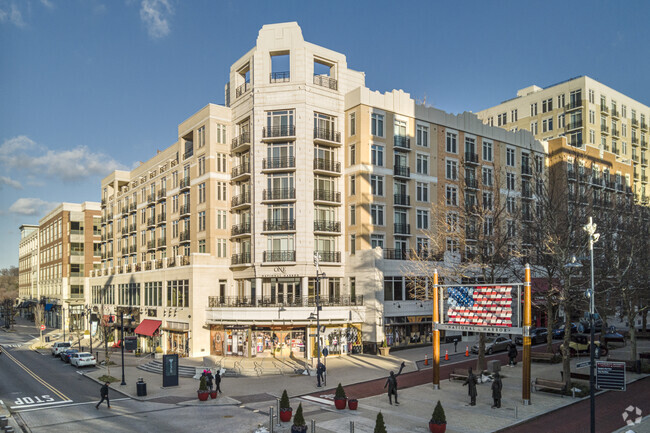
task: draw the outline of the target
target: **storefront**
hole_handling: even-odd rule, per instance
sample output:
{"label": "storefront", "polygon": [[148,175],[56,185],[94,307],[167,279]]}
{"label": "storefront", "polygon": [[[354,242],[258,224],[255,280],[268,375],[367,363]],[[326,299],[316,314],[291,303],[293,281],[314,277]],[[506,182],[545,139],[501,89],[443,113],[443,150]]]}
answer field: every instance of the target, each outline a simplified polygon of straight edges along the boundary
{"label": "storefront", "polygon": [[136,328],[134,332],[138,337],[138,347],[142,353],[154,353],[156,348],[160,346],[160,333],[159,331],[162,324],[161,320],[143,319],[141,323]]}
{"label": "storefront", "polygon": [[218,356],[272,357],[291,357],[302,358],[306,357],[305,340],[306,327],[280,326],[261,326],[211,325],[211,354]]}
{"label": "storefront", "polygon": [[428,315],[426,316],[408,316],[386,317],[384,331],[388,346],[393,347],[401,347],[429,343],[431,342],[432,332],[432,317]]}
{"label": "storefront", "polygon": [[163,327],[166,344],[166,354],[177,354],[182,357],[188,356],[189,352],[189,323],[172,321],[167,321],[165,326]]}
{"label": "storefront", "polygon": [[[321,349],[327,348],[329,355],[337,355],[358,354],[362,353],[362,341],[361,324],[351,324],[347,325],[323,325],[324,331],[320,333]],[[312,357],[317,357],[317,346],[315,337],[310,337],[311,341],[311,347]],[[309,335],[314,335],[317,333],[316,326],[309,329]]]}

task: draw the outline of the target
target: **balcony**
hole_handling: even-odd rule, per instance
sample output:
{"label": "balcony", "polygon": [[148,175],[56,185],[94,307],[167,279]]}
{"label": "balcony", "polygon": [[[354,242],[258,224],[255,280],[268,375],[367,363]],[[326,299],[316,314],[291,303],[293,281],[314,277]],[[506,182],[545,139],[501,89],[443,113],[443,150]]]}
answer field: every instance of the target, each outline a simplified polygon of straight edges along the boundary
{"label": "balcony", "polygon": [[603,181],[601,177],[599,176],[597,176],[593,175],[591,181],[592,185],[600,188],[601,187],[603,186]]}
{"label": "balcony", "polygon": [[607,106],[603,105],[601,105],[601,113],[609,114],[609,110]]}
{"label": "balcony", "polygon": [[268,221],[264,219],[263,226],[263,231],[295,231],[295,219],[287,220],[289,219],[273,219]]}
{"label": "balcony", "polygon": [[313,78],[313,83],[320,86],[325,87],[332,90],[336,90],[338,89],[338,85],[337,80],[328,76],[324,75],[314,75]]}
{"label": "balcony", "polygon": [[338,132],[331,128],[314,128],[314,140],[319,143],[329,145],[341,145],[341,136],[340,132]]}
{"label": "balcony", "polygon": [[411,251],[404,249],[383,249],[383,258],[389,260],[409,260],[412,258]]}
{"label": "balcony", "polygon": [[340,233],[341,229],[341,222],[337,221],[325,220],[314,220],[314,232],[321,232]]}
{"label": "balcony", "polygon": [[410,167],[403,165],[395,165],[394,168],[394,176],[398,177],[409,178],[410,178]]}
{"label": "balcony", "polygon": [[642,177],[641,175],[641,182],[644,183],[648,183],[648,177],[647,175],[643,175]]}
{"label": "balcony", "polygon": [[640,124],[640,128],[643,130],[648,130],[648,124],[642,121]]}
{"label": "balcony", "polygon": [[602,123],[600,127],[601,133],[602,134],[609,134],[610,130],[608,126],[603,124]]}
{"label": "balcony", "polygon": [[263,262],[295,262],[295,250],[279,250],[275,251],[263,251]]}
{"label": "balcony", "polygon": [[147,242],[147,246],[148,250],[152,250],[155,249],[156,245],[156,241],[155,240],[151,240]]}
{"label": "balcony", "polygon": [[394,232],[395,234],[399,234],[410,235],[411,232],[410,228],[410,224],[396,223],[394,223]]}
{"label": "balcony", "polygon": [[565,105],[565,109],[566,111],[570,111],[582,108],[582,101],[577,101],[573,100],[575,101],[570,101]]}
{"label": "balcony", "polygon": [[620,114],[618,110],[614,108],[612,108],[611,111],[611,116],[617,118],[621,117],[620,116]]}
{"label": "balcony", "polygon": [[394,194],[394,205],[399,206],[410,206],[410,196],[406,194]]}
{"label": "balcony", "polygon": [[251,163],[247,162],[245,163],[238,165],[240,166],[233,167],[231,172],[232,180],[237,180],[237,178],[245,176],[250,176],[251,172],[250,164]]}
{"label": "balcony", "polygon": [[262,200],[265,201],[282,201],[295,200],[295,188],[273,188],[268,190],[264,190]]}
{"label": "balcony", "polygon": [[251,233],[251,223],[249,222],[245,222],[243,223],[237,224],[232,226],[231,229],[231,236],[237,236]]}
{"label": "balcony", "polygon": [[124,235],[128,234],[128,226],[127,228],[126,226],[121,228],[121,234]]}
{"label": "balcony", "polygon": [[533,170],[531,166],[529,165],[522,165],[521,168],[521,175],[523,176],[527,176],[529,177],[533,175]]}
{"label": "balcony", "polygon": [[144,269],[145,271],[149,271],[152,270],[152,266],[151,261],[146,261],[144,264]]}
{"label": "balcony", "polygon": [[148,195],[147,202],[148,206],[149,205],[155,204],[155,194],[151,193],[153,194]]}
{"label": "balcony", "polygon": [[617,129],[612,128],[612,136],[617,137],[619,136],[619,130]]}
{"label": "balcony", "polygon": [[[276,316],[275,320],[277,320],[277,313],[275,310],[280,307],[306,307],[312,309],[316,306],[314,296],[306,298],[298,297],[294,299],[283,299],[282,297],[270,296],[259,297],[253,298],[228,296],[224,297],[218,296],[208,296],[208,308],[267,308],[272,309],[272,314]],[[344,296],[345,297],[330,298],[321,295],[319,300],[319,304],[324,307],[349,306],[363,306],[363,296],[358,295],[354,297]],[[303,313],[301,312],[299,317],[307,317],[310,312]],[[326,311],[321,313],[321,315],[326,314]],[[260,314],[256,310],[255,315]],[[349,313],[345,312],[346,318]],[[272,318],[263,320],[274,320]]]}
{"label": "balcony", "polygon": [[633,163],[634,162],[638,163],[639,161],[639,156],[634,154],[632,156]]}
{"label": "balcony", "polygon": [[162,213],[157,216],[157,222],[159,225],[166,222],[166,213]]}
{"label": "balcony", "polygon": [[120,208],[120,212],[119,213],[123,214],[128,213],[128,205],[125,204],[125,205]]}
{"label": "balcony", "polygon": [[295,158],[292,156],[285,156],[281,157],[277,157],[267,158],[263,159],[263,163],[262,168],[265,171],[272,171],[276,170],[281,171],[287,171],[295,169]]}
{"label": "balcony", "polygon": [[166,245],[166,238],[164,237],[157,240],[157,247],[160,248],[165,247]]}
{"label": "balcony", "polygon": [[[128,247],[122,247],[121,250],[121,254],[124,255],[128,255]],[[77,252],[72,252],[72,255],[80,255],[78,254],[74,254]]]}
{"label": "balcony", "polygon": [[262,131],[262,136],[264,140],[272,141],[279,139],[295,139],[295,125],[282,125],[280,126],[264,127]]}
{"label": "balcony", "polygon": [[131,202],[129,206],[129,210],[131,213],[136,212],[137,208],[137,202]]}
{"label": "balcony", "polygon": [[631,121],[631,125],[636,128],[637,127],[639,126],[639,122],[636,118],[632,118]]}
{"label": "balcony", "polygon": [[648,146],[648,142],[642,139],[640,143],[641,144],[641,148],[647,150]]}
{"label": "balcony", "polygon": [[583,142],[582,139],[580,139],[572,137],[568,137],[567,144],[574,147],[581,147],[583,146]]}
{"label": "balcony", "polygon": [[469,179],[465,179],[465,188],[470,189],[478,189],[478,180],[475,178],[467,178]]}
{"label": "balcony", "polygon": [[620,147],[615,145],[613,145],[612,148],[612,153],[616,154],[618,155],[620,151]]}
{"label": "balcony", "polygon": [[167,192],[166,189],[162,189],[157,192],[157,200],[160,201],[166,200],[166,196]]}
{"label": "balcony", "polygon": [[313,164],[313,168],[315,172],[340,173],[341,173],[341,163],[333,160],[321,158],[314,158]]}
{"label": "balcony", "polygon": [[190,213],[190,205],[191,204],[187,203],[180,206],[180,216],[182,216],[186,215]]}
{"label": "balcony", "polygon": [[271,72],[270,75],[270,83],[276,83],[289,82],[290,80],[290,71],[286,71],[282,72]]}
{"label": "balcony", "polygon": [[473,152],[465,152],[465,163],[469,165],[477,165],[479,162],[478,154],[477,154]]}
{"label": "balcony", "polygon": [[521,194],[522,198],[527,199],[532,199],[533,197],[532,188],[528,187],[526,188],[522,188]]}
{"label": "balcony", "polygon": [[316,251],[314,254],[318,253],[320,256],[320,260],[321,262],[332,263],[340,263],[341,261],[341,253],[337,251]]}
{"label": "balcony", "polygon": [[249,132],[243,132],[238,136],[232,139],[231,150],[237,152],[241,152],[247,150],[250,146],[251,141]]}
{"label": "balcony", "polygon": [[129,227],[129,233],[136,233],[137,229],[137,225],[134,223],[132,223]]}
{"label": "balcony", "polygon": [[341,202],[341,193],[336,191],[320,189],[314,189],[314,200],[319,201],[339,203]]}
{"label": "balcony", "polygon": [[129,252],[132,253],[136,253],[137,251],[137,246],[135,245],[131,245],[129,248]]}
{"label": "balcony", "polygon": [[190,177],[188,176],[183,178],[180,181],[180,189],[181,191],[186,190],[190,188]]}
{"label": "balcony", "polygon": [[582,120],[577,120],[579,121],[569,122],[568,122],[566,126],[566,130],[569,131],[582,128],[583,127],[583,123]]}
{"label": "balcony", "polygon": [[111,239],[115,236],[114,235],[113,231],[109,231],[107,235],[107,239]]}
{"label": "balcony", "polygon": [[180,242],[189,242],[190,240],[190,230],[185,230],[180,233]]}
{"label": "balcony", "polygon": [[641,159],[641,164],[642,166],[646,166],[648,165],[648,161],[646,157],[644,156],[642,156]]}
{"label": "balcony", "polygon": [[231,265],[238,265],[251,263],[251,256],[250,252],[246,252],[248,253],[243,253],[235,254],[231,256]]}
{"label": "balcony", "polygon": [[633,146],[638,146],[639,144],[639,138],[637,137],[632,137],[631,141]]}
{"label": "balcony", "polygon": [[150,227],[155,226],[155,217],[152,216],[147,219],[147,226]]}
{"label": "balcony", "polygon": [[252,88],[250,82],[245,82],[236,88],[236,98],[238,98],[244,94],[249,90]]}
{"label": "balcony", "polygon": [[410,138],[406,136],[396,135],[394,137],[394,148],[398,150],[402,149],[406,150],[410,150]]}
{"label": "balcony", "polygon": [[251,197],[250,192],[246,192],[232,197],[231,201],[231,205],[233,208],[251,204]]}

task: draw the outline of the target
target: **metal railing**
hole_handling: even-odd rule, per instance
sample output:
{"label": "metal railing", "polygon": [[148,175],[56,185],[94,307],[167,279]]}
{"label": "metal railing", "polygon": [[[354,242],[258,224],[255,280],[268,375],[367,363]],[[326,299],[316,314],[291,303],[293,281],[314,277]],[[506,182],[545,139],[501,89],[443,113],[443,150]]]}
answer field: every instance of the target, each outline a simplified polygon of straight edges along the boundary
{"label": "metal railing", "polygon": [[190,241],[190,230],[185,230],[180,233],[180,242],[183,242]]}
{"label": "metal railing", "polygon": [[251,253],[249,252],[247,253],[243,253],[235,254],[231,256],[231,265],[235,265],[242,264],[251,263]]}
{"label": "metal railing", "polygon": [[479,160],[478,154],[474,152],[465,152],[465,163],[468,164],[478,164]]}
{"label": "metal railing", "polygon": [[410,177],[410,167],[403,165],[394,165],[394,174],[395,176],[406,177]]}
{"label": "metal railing", "polygon": [[478,180],[475,178],[471,178],[467,179],[466,177],[465,182],[465,184],[466,188],[477,189],[478,189]]}
{"label": "metal railing", "polygon": [[231,227],[231,236],[235,236],[243,234],[247,234],[251,233],[251,224],[250,222],[246,222],[244,223],[236,224]]}
{"label": "metal railing", "polygon": [[231,205],[234,207],[245,204],[250,204],[251,202],[251,197],[250,192],[246,192],[232,197],[231,201]]}
{"label": "metal railing", "polygon": [[232,168],[231,176],[234,178],[240,176],[244,174],[250,174],[251,172],[250,164],[251,163],[248,162],[241,164],[238,166]]}
{"label": "metal railing", "polygon": [[275,251],[263,251],[263,262],[291,262],[295,261],[295,250],[279,250]]}
{"label": "metal railing", "polygon": [[582,106],[582,101],[577,101],[573,100],[575,101],[570,101],[565,105],[565,109],[567,110],[571,110],[579,108],[583,107]]}
{"label": "metal railing", "polygon": [[250,82],[246,82],[236,88],[236,98],[240,97],[242,95],[246,92],[251,88]]}
{"label": "metal railing", "polygon": [[162,213],[157,216],[157,221],[159,224],[165,222],[166,220],[166,213]]}
{"label": "metal railing", "polygon": [[263,200],[290,200],[295,199],[295,188],[275,188],[263,191]]}
{"label": "metal railing", "polygon": [[582,120],[578,120],[580,121],[568,122],[567,125],[566,129],[569,130],[578,129],[583,127],[583,123]]}
{"label": "metal railing", "polygon": [[320,256],[320,262],[336,263],[340,263],[341,261],[341,253],[337,251],[317,251],[317,252]]}
{"label": "metal railing", "polygon": [[314,158],[313,167],[314,170],[319,170],[332,172],[341,173],[341,163],[336,161],[331,160],[322,158]]}
{"label": "metal railing", "polygon": [[341,133],[329,128],[314,128],[314,139],[326,140],[327,141],[339,143],[341,142]]}
{"label": "metal railing", "polygon": [[180,215],[189,214],[190,212],[190,204],[188,203],[180,206]]}
{"label": "metal railing", "polygon": [[[256,297],[220,296],[208,296],[208,308],[239,307],[252,307],[267,308],[290,307],[312,307],[316,306],[316,301],[314,297],[299,297],[291,299],[287,297],[273,296]],[[363,295],[356,296],[340,296],[330,298],[326,296],[321,296],[318,303],[324,306],[363,306]]]}
{"label": "metal railing", "polygon": [[406,136],[396,135],[394,137],[394,146],[395,148],[399,148],[410,149],[410,138]]}
{"label": "metal railing", "polygon": [[397,234],[409,234],[411,233],[410,228],[410,224],[395,223],[394,226],[394,232]]}
{"label": "metal railing", "polygon": [[405,194],[394,194],[394,203],[395,205],[406,206],[410,206],[410,196]]}
{"label": "metal railing", "polygon": [[341,231],[341,221],[321,220],[314,220],[314,231],[329,232],[337,232],[337,233]]}
{"label": "metal railing", "polygon": [[338,84],[337,80],[328,76],[324,75],[313,75],[313,83],[333,90],[337,90],[338,88]]}
{"label": "metal railing", "polygon": [[190,180],[189,176],[187,177],[185,177],[180,180],[180,190],[185,189],[190,187]]}
{"label": "metal railing", "polygon": [[149,250],[154,249],[155,249],[156,245],[156,241],[154,240],[150,240],[149,242],[148,240],[147,246]]}
{"label": "metal railing", "polygon": [[232,139],[232,143],[231,148],[234,149],[245,144],[250,144],[250,134],[249,132],[245,132]]}
{"label": "metal railing", "polygon": [[160,247],[166,246],[166,238],[164,237],[157,240],[157,246]]}
{"label": "metal railing", "polygon": [[283,125],[281,126],[263,127],[262,134],[263,138],[267,138],[290,137],[295,136],[295,125]]}
{"label": "metal railing", "polygon": [[326,201],[340,203],[341,201],[341,193],[336,191],[320,189],[314,189],[314,200]]}
{"label": "metal railing", "polygon": [[288,231],[295,230],[295,219],[287,220],[289,219],[274,219],[270,220],[263,220],[263,231]]}
{"label": "metal railing", "polygon": [[290,71],[285,71],[281,72],[271,72],[270,75],[270,83],[274,83],[289,82],[290,80]]}
{"label": "metal railing", "polygon": [[267,158],[263,159],[263,169],[278,169],[291,168],[295,168],[295,158],[292,156],[284,156],[280,157],[275,157]]}

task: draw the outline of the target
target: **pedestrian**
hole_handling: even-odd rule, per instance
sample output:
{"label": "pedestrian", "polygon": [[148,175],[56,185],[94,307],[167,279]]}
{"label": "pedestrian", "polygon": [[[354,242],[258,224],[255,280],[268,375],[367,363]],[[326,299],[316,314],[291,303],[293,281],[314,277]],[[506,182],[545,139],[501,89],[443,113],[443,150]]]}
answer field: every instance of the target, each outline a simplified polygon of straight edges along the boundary
{"label": "pedestrian", "polygon": [[500,376],[498,372],[496,372],[492,385],[492,393],[493,403],[492,408],[501,408],[501,402],[502,382]]}
{"label": "pedestrian", "polygon": [[514,367],[517,363],[516,359],[518,355],[518,352],[516,346],[513,342],[511,342],[508,347],[509,367]]}
{"label": "pedestrian", "polygon": [[454,340],[454,353],[458,352],[457,351],[458,340],[456,337]]}
{"label": "pedestrian", "polygon": [[326,367],[323,363],[319,361],[317,365],[317,370],[316,368],[317,376],[317,387],[321,387],[321,382],[324,381],[324,377],[323,377],[326,371]]}
{"label": "pedestrian", "polygon": [[468,394],[471,400],[470,405],[475,407],[476,403],[477,391],[476,387],[477,383],[477,380],[470,367],[468,370],[468,376],[466,380],[462,386],[468,385]]}
{"label": "pedestrian", "polygon": [[390,374],[385,384],[384,388],[388,387],[388,394],[389,402],[392,406],[392,396],[395,395],[395,405],[399,405],[398,399],[397,388],[398,388],[397,383],[397,376],[399,376],[405,366],[405,362],[402,362],[399,370],[397,374],[390,370]]}
{"label": "pedestrian", "polygon": [[213,386],[213,381],[214,377],[211,371],[209,370],[207,371],[206,380],[206,384],[210,392],[212,392]]}
{"label": "pedestrian", "polygon": [[221,377],[220,370],[217,370],[216,374],[214,377],[215,389],[218,393],[222,393],[221,388],[220,390]]}
{"label": "pedestrian", "polygon": [[105,382],[105,384],[101,387],[100,392],[101,399],[97,405],[96,406],[97,411],[104,400],[106,400],[108,407],[108,409],[111,409],[108,393],[109,391],[109,387],[110,383],[109,382]]}

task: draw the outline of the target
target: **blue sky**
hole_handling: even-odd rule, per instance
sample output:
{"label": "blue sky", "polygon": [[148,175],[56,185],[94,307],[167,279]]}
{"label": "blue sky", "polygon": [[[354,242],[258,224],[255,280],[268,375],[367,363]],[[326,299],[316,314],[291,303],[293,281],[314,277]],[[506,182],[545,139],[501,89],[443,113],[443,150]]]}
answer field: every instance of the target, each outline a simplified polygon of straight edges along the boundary
{"label": "blue sky", "polygon": [[18,264],[19,225],[38,222],[47,210],[59,202],[99,201],[101,178],[115,168],[130,168],[175,142],[178,124],[208,103],[224,103],[223,88],[228,79],[229,65],[255,45],[258,30],[266,23],[297,21],[307,41],[347,54],[349,68],[366,72],[366,85],[375,90],[404,89],[415,98],[450,112],[478,111],[515,96],[517,90],[532,84],[545,86],[579,75],[588,75],[650,106],[650,86],[644,71],[650,70],[650,28],[647,24],[650,2],[550,1],[423,1],[415,2],[361,1],[294,1],[68,0],[0,0],[0,245],[0,268]]}

